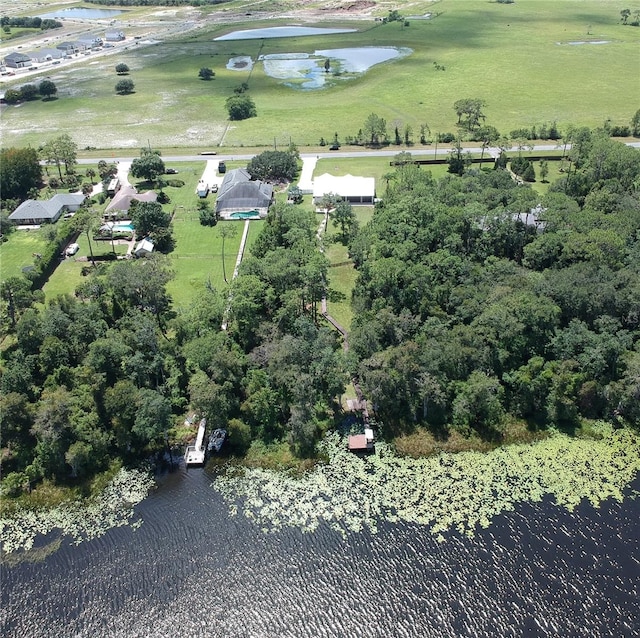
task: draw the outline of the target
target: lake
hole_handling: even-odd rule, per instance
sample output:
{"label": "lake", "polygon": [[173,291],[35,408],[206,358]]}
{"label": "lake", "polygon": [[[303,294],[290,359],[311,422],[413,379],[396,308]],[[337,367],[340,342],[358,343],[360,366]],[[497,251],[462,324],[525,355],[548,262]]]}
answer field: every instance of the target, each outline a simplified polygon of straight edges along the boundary
{"label": "lake", "polygon": [[313,27],[291,26],[282,26],[280,27],[273,27],[243,30],[234,31],[214,39],[214,41],[272,38],[279,38],[334,34],[355,32],[358,29],[342,28],[329,28]]}
{"label": "lake", "polygon": [[[135,508],[143,525],[113,529],[102,537],[76,546],[68,544],[42,562],[2,569],[1,635],[6,638],[75,637],[161,638],[208,637],[286,638],[387,636],[393,638],[524,637],[637,636],[640,631],[639,578],[640,499],[607,500],[598,510],[584,501],[571,513],[548,498],[534,504],[519,504],[513,511],[497,516],[490,527],[469,538],[451,530],[440,543],[423,525],[381,522],[376,535],[366,529],[343,536],[324,524],[309,534],[290,526],[269,534],[245,516],[229,516],[229,505],[211,484],[216,476],[201,469],[183,469],[159,478],[159,487]],[[626,491],[627,496],[640,487],[638,478]]]}
{"label": "lake", "polygon": [[[371,46],[334,49],[316,50],[312,54],[304,53],[282,53],[261,55],[259,59],[263,62],[265,74],[275,79],[286,80],[285,85],[295,88],[308,90],[321,88],[333,85],[338,81],[353,78],[364,73],[377,64],[403,58],[411,54],[413,50],[403,47],[379,47]],[[328,73],[324,65],[328,59],[330,64]]]}
{"label": "lake", "polygon": [[89,8],[74,7],[70,8],[64,8],[44,14],[37,16],[43,19],[68,18],[93,19],[110,19],[125,12],[121,10],[109,9],[97,9]]}

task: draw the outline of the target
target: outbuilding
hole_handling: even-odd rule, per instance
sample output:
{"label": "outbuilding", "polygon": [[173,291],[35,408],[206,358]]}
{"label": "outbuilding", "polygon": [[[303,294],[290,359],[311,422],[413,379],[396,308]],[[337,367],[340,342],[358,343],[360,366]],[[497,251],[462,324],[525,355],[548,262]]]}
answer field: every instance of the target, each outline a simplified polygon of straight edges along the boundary
{"label": "outbuilding", "polygon": [[133,252],[134,256],[138,258],[145,257],[153,252],[154,248],[154,243],[150,240],[146,238],[138,242]]}
{"label": "outbuilding", "polygon": [[324,195],[333,194],[338,195],[342,200],[350,202],[352,204],[365,204],[370,205],[374,203],[375,199],[375,178],[371,177],[359,177],[348,174],[344,176],[334,176],[326,173],[315,178],[313,182],[313,202],[316,206],[321,202]]}
{"label": "outbuilding", "polygon": [[366,426],[363,434],[350,435],[348,439],[348,450],[355,453],[370,453],[374,451],[374,434],[372,429]]}

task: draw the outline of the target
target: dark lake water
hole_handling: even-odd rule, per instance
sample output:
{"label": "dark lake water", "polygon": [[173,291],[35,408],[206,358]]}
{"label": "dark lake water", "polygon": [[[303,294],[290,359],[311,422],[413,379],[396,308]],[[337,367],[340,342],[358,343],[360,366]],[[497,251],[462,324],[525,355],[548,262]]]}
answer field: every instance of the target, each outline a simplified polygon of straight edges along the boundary
{"label": "dark lake water", "polygon": [[[450,533],[441,544],[425,528],[413,525],[381,523],[377,535],[364,532],[343,537],[325,527],[307,535],[293,528],[266,535],[244,516],[228,517],[228,507],[210,486],[212,478],[205,471],[193,468],[162,477],[159,488],[135,509],[145,522],[139,529],[119,528],[94,541],[63,548],[40,564],[25,564],[2,570],[1,635],[6,638],[73,637],[219,637],[223,638],[394,637],[627,637],[640,636],[640,498],[606,503],[598,510],[585,503],[571,513],[546,500],[497,517],[489,528],[478,533],[473,540]],[[640,479],[627,492],[640,489]]]}

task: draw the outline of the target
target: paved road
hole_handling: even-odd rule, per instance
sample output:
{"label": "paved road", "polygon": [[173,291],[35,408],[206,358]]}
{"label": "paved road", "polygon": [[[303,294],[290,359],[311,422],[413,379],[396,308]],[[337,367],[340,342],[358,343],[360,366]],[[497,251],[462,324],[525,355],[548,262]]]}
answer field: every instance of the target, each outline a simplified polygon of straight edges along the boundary
{"label": "paved road", "polygon": [[[318,159],[335,158],[384,157],[393,157],[405,149],[401,148],[382,150],[364,149],[360,150],[311,153],[301,153],[301,158],[314,158]],[[448,155],[452,147],[438,145],[438,148],[422,149],[413,149],[409,151],[413,157],[439,157]],[[163,155],[164,163],[177,162],[207,161],[212,157],[207,155],[188,155]],[[250,160],[257,154],[229,153],[215,156],[218,161]],[[532,152],[552,151],[562,149],[564,144],[544,144],[534,146]],[[137,152],[127,156],[109,158],[107,153],[114,153],[110,150],[105,152],[105,158],[109,163],[130,161],[132,157],[137,157]],[[481,147],[468,147],[463,149],[465,153],[477,154],[482,152]],[[83,159],[78,160],[78,164],[97,164],[97,159]],[[500,149],[491,148],[484,150],[487,158]],[[640,148],[640,141],[626,143],[627,146]],[[509,153],[518,152],[518,148],[514,146],[505,150]],[[572,147],[568,145],[567,150]]]}

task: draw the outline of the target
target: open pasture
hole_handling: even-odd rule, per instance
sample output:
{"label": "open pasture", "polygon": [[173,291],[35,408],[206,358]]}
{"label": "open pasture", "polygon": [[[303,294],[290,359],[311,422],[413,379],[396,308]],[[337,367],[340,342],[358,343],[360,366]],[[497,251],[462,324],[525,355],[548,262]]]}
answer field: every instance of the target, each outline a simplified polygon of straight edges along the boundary
{"label": "open pasture", "polygon": [[[322,26],[359,28],[357,33],[289,38],[214,42],[214,38],[232,30],[285,24],[283,20],[258,20],[226,25],[214,21],[214,10],[206,27],[147,46],[134,46],[115,57],[89,59],[84,67],[69,67],[51,75],[59,90],[59,100],[6,108],[3,114],[3,136],[5,145],[37,145],[61,132],[69,132],[81,147],[138,149],[149,141],[154,147],[255,147],[288,144],[290,139],[300,146],[315,146],[321,138],[355,136],[371,111],[386,119],[391,134],[394,126],[412,126],[414,142],[418,140],[420,124],[427,123],[432,133],[456,130],[453,102],[466,96],[485,99],[487,122],[506,134],[512,129],[557,121],[561,129],[569,124],[599,126],[609,117],[613,123],[626,124],[640,104],[640,84],[637,79],[638,29],[620,24],[621,2],[603,3],[596,0],[520,0],[512,4],[466,0],[444,0],[419,7],[440,14],[429,20],[410,20],[407,28],[396,22],[385,24],[369,19],[322,22]],[[282,82],[266,75],[260,62],[251,71],[226,69],[230,57],[286,53],[312,53],[316,50],[362,46],[408,47],[414,51],[409,57],[375,66],[357,79],[341,80],[331,88],[304,91],[285,86]],[[242,82],[248,82],[259,116],[242,122],[228,122],[225,101]],[[119,61],[128,64],[136,93],[126,96],[115,96],[115,66]],[[209,82],[197,79],[199,68],[211,67],[217,75]],[[415,6],[409,12],[420,13]]]}

